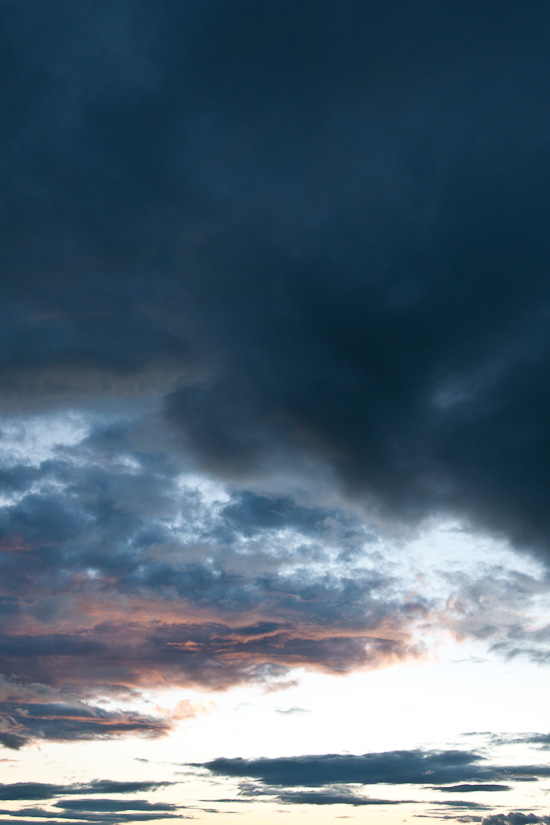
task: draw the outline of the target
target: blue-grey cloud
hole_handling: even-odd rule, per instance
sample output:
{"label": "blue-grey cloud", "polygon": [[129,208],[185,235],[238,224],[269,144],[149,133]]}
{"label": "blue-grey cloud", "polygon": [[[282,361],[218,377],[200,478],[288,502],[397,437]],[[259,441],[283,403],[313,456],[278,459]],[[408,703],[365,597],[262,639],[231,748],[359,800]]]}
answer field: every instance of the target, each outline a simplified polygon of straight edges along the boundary
{"label": "blue-grey cloud", "polygon": [[[166,734],[171,728],[170,722],[162,718],[127,712],[109,712],[99,707],[80,704],[75,706],[48,704],[40,705],[32,703],[20,705],[4,701],[0,703],[0,720],[3,726],[9,729],[0,732],[0,741],[5,747],[17,750],[29,742],[44,739],[69,742],[82,740],[109,739],[130,734],[148,737],[157,737]],[[16,733],[10,730],[12,726]]]}
{"label": "blue-grey cloud", "polygon": [[406,803],[408,800],[392,800],[361,797],[360,795],[349,792],[328,789],[323,791],[292,791],[280,792],[275,795],[278,802],[285,804],[332,805],[373,806],[398,805]]}
{"label": "blue-grey cloud", "polygon": [[[14,818],[6,821],[17,822],[22,822],[30,820],[43,819],[50,821],[62,820],[76,822],[98,823],[110,823],[125,822],[148,822],[160,819],[193,818],[192,814],[188,816],[180,812],[167,811],[163,809],[158,811],[152,810],[147,812],[139,811],[116,811],[105,813],[93,811],[86,811],[66,812],[58,810],[52,811],[42,808],[25,808],[14,814]],[[9,815],[15,813],[8,810],[1,810],[0,815]]]}
{"label": "blue-grey cloud", "polygon": [[[453,794],[508,791],[514,781],[535,781],[548,777],[550,768],[546,765],[493,765],[488,759],[473,751],[427,751],[414,750],[410,751],[392,751],[359,755],[337,754],[254,759],[232,758],[221,758],[192,766],[206,770],[210,775],[237,779],[241,781],[238,799],[275,798],[284,803],[309,804],[341,804],[360,805],[405,804],[411,800],[387,800],[364,795],[358,792],[358,788],[367,789],[374,785],[413,785],[421,789],[431,789]],[[455,809],[489,810],[490,806],[480,802],[460,798],[433,801],[431,805]]]}
{"label": "blue-grey cloud", "polygon": [[442,786],[434,786],[434,789],[445,792],[454,793],[488,792],[496,792],[507,791],[511,789],[509,785],[490,783],[479,783],[473,784],[463,783],[458,785]]}
{"label": "blue-grey cloud", "polygon": [[171,803],[153,803],[144,799],[118,800],[98,798],[86,799],[62,800],[55,803],[56,807],[62,808],[67,811],[82,812],[114,813],[130,811],[161,812],[172,812],[176,810],[177,806]]}
{"label": "blue-grey cloud", "polygon": [[91,795],[100,794],[131,794],[148,791],[152,791],[173,784],[170,780],[165,782],[153,781],[135,781],[95,780],[88,783],[59,784],[32,782],[0,783],[0,799],[25,801],[50,799],[57,796],[62,796],[70,794],[87,794]]}
{"label": "blue-grey cloud", "polygon": [[516,812],[511,812],[507,814],[493,814],[483,819],[483,825],[540,825],[548,825],[550,822],[550,816],[544,815],[539,815],[534,813]]}
{"label": "blue-grey cloud", "polygon": [[220,758],[201,765],[211,773],[217,775],[252,778],[273,786],[323,786],[337,783],[386,784],[446,784],[464,780],[477,780],[481,782],[502,777],[506,771],[490,765],[479,755],[470,751],[393,751],[360,755],[337,755],[301,756],[285,758],[264,759]]}

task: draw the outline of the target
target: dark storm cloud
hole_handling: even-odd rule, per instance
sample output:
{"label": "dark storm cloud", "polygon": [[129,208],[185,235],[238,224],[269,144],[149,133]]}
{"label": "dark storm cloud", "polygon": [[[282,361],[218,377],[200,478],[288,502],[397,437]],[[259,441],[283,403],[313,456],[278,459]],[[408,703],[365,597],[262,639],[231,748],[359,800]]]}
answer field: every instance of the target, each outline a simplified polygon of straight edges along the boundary
{"label": "dark storm cloud", "polygon": [[[237,108],[232,121],[241,138],[255,136],[248,178],[242,182],[244,161],[227,164],[227,209],[242,191],[239,218],[212,255],[209,272],[221,267],[225,251],[236,274],[210,308],[219,332],[213,332],[226,363],[213,381],[174,393],[167,409],[205,465],[228,475],[257,471],[292,442],[327,458],[350,489],[399,517],[416,519],[434,510],[460,513],[519,542],[544,545],[546,532],[543,476],[547,403],[541,369],[549,351],[546,331],[548,246],[544,228],[546,167],[537,134],[549,132],[542,106],[548,63],[533,15],[522,21],[508,10],[491,33],[489,52],[481,53],[486,23],[477,14],[469,35],[467,22],[474,7],[446,8],[445,14],[418,15],[398,61],[393,49],[402,38],[378,7],[370,12],[351,4],[339,14],[327,3],[314,19],[287,11],[282,47],[264,63],[250,43],[224,79],[210,77],[221,130],[230,107],[214,90],[219,82],[231,102],[238,89],[250,106]],[[273,44],[270,12],[249,9],[248,24],[262,44]],[[329,20],[339,34],[327,48],[324,71],[318,59]],[[274,231],[251,214],[262,205]],[[298,33],[308,32],[306,54],[296,48]],[[521,130],[510,125],[510,111],[521,112]],[[252,181],[255,170],[275,206]],[[388,49],[369,48],[375,32]],[[302,115],[297,111],[306,94],[312,96]],[[323,109],[312,92],[322,90]],[[231,66],[230,47],[221,48]],[[536,23],[548,27],[546,13]],[[283,221],[281,203],[291,214]]]}
{"label": "dark storm cloud", "polygon": [[50,404],[51,399],[173,390],[165,402],[168,419],[201,465],[232,478],[295,462],[302,451],[329,463],[348,493],[403,521],[416,520],[436,511],[456,514],[521,544],[545,551],[549,524],[546,504],[548,313],[548,182],[548,10],[542,4],[520,9],[509,4],[435,3],[288,2],[130,3],[120,0],[114,4],[4,3],[3,59],[10,72],[2,90],[5,119],[1,150],[7,181],[1,372],[6,400]]}

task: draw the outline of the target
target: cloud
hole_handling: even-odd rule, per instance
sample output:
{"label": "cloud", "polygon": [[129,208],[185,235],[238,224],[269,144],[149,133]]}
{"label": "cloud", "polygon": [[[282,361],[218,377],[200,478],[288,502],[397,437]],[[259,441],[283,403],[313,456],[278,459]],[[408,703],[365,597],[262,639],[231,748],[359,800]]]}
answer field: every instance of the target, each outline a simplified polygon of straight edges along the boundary
{"label": "cloud", "polygon": [[537,734],[526,735],[523,739],[517,740],[530,744],[534,744],[539,745],[542,750],[550,749],[550,734],[537,733]]}
{"label": "cloud", "polygon": [[[169,818],[194,818],[181,812],[184,807],[169,803],[132,798],[121,799],[103,798],[101,794],[122,794],[133,797],[135,793],[157,790],[175,784],[172,782],[95,780],[89,783],[55,784],[26,782],[0,785],[0,799],[21,801],[48,800],[54,809],[23,807],[17,811],[7,810],[0,811],[0,815],[8,815],[11,821],[23,822],[27,819],[46,819],[51,822],[60,819],[67,821],[107,823],[141,821],[145,822]],[[75,799],[60,799],[54,802],[49,800],[68,795],[80,797]]]}
{"label": "cloud", "polygon": [[285,804],[344,805],[360,806],[383,805],[396,805],[403,804],[407,801],[378,799],[362,797],[356,794],[350,792],[326,789],[326,791],[290,791],[276,794],[276,798],[280,803]]}
{"label": "cloud", "polygon": [[441,750],[413,750],[408,751],[391,751],[359,755],[337,754],[250,759],[236,758],[220,758],[204,763],[194,763],[190,767],[205,770],[211,777],[223,777],[239,780],[239,790],[235,801],[249,801],[259,799],[275,799],[284,804],[306,804],[321,805],[344,804],[353,806],[414,804],[432,805],[434,818],[447,818],[439,809],[483,811],[490,809],[490,805],[461,798],[429,801],[364,796],[361,791],[376,785],[394,786],[411,785],[422,791],[429,790],[455,794],[464,794],[506,791],[513,789],[506,783],[530,781],[548,777],[548,765],[511,765],[493,764],[485,757],[473,751]]}
{"label": "cloud", "polygon": [[162,812],[175,811],[177,806],[171,803],[152,803],[147,800],[141,799],[124,800],[102,799],[93,798],[95,799],[85,799],[63,800],[55,803],[55,806],[62,808],[67,811],[83,812],[114,813],[129,811]]}
{"label": "cloud", "polygon": [[540,816],[532,813],[515,812],[511,812],[507,814],[494,814],[483,819],[483,825],[538,825],[539,822],[542,825],[547,825],[550,821],[550,817],[544,815]]}
{"label": "cloud", "polygon": [[308,710],[303,708],[297,707],[291,707],[289,708],[282,708],[276,709],[276,712],[285,715],[297,715],[306,713],[310,712]]}
{"label": "cloud", "polygon": [[384,570],[374,549],[373,561],[365,565],[364,547],[373,545],[372,531],[348,510],[300,504],[289,498],[218,488],[214,497],[153,447],[139,449],[141,436],[130,420],[109,426],[94,424],[84,436],[56,448],[56,456],[37,461],[30,456],[6,463],[6,473],[19,479],[14,498],[0,511],[0,561],[10,586],[0,596],[3,620],[0,649],[1,671],[14,675],[0,682],[0,741],[12,749],[40,739],[66,741],[131,735],[162,736],[179,720],[123,710],[106,710],[97,704],[99,697],[135,698],[143,687],[168,684],[223,689],[250,681],[279,685],[287,672],[299,666],[334,674],[382,666],[423,654],[423,645],[414,639],[414,627],[430,613],[425,599],[401,592],[394,574]]}
{"label": "cloud", "polygon": [[171,785],[173,782],[143,781],[133,781],[95,780],[89,783],[57,784],[34,782],[0,783],[0,800],[42,800],[70,794],[103,794],[107,793],[128,794],[151,791]]}
{"label": "cloud", "polygon": [[446,800],[444,801],[437,801],[431,804],[446,806],[453,809],[459,810],[463,809],[482,810],[490,808],[488,805],[467,800]]}
{"label": "cloud", "polygon": [[360,755],[337,755],[301,756],[285,758],[233,759],[220,758],[194,767],[203,767],[212,774],[235,777],[248,777],[273,786],[323,786],[337,783],[386,784],[432,784],[441,785],[469,779],[481,782],[502,776],[504,771],[487,764],[479,754],[467,751],[413,751],[393,751]]}
{"label": "cloud", "polygon": [[6,405],[88,403],[91,397],[164,396],[167,421],[200,465],[231,478],[269,473],[283,464],[291,471],[310,458],[328,465],[347,495],[368,502],[370,512],[411,524],[435,513],[450,513],[546,554],[547,519],[540,456],[547,454],[545,366],[548,357],[545,201],[549,171],[544,152],[549,125],[544,105],[548,20],[537,8],[526,14],[493,3],[492,27],[460,3],[414,15],[405,2],[391,16],[384,8],[332,2],[258,6],[243,0],[236,5],[218,1],[203,8],[123,3],[112,9],[56,8],[53,19],[19,4],[8,9],[2,49],[11,56],[10,82],[3,88],[4,110],[11,113],[2,143],[9,219],[3,238],[9,284],[4,297],[2,376]]}
{"label": "cloud", "polygon": [[11,75],[0,91],[7,125],[0,141],[7,219],[1,236],[5,273],[0,322],[0,404],[4,412],[0,528],[0,669],[10,684],[0,703],[0,742],[12,750],[41,739],[57,741],[166,733],[175,720],[100,708],[99,698],[123,698],[163,684],[221,689],[249,682],[280,684],[296,666],[338,675],[424,656],[422,633],[429,625],[486,641],[497,652],[548,661],[548,629],[494,609],[517,587],[493,585],[488,607],[468,581],[449,583],[461,593],[445,610],[398,578],[378,543],[381,529],[403,535],[430,519],[449,517],[549,559],[546,462],[549,452],[547,211],[549,123],[546,102],[548,19],[537,9],[519,10],[492,2],[485,18],[463,4],[426,3],[426,15],[399,1],[390,12],[383,4],[313,2],[172,4],[136,2],[94,6],[10,4],[0,38]]}
{"label": "cloud", "polygon": [[32,703],[21,706],[8,702],[1,702],[0,707],[0,724],[4,727],[4,731],[0,732],[0,742],[7,748],[18,749],[30,742],[43,739],[54,741],[77,741],[99,739],[108,739],[126,734],[150,737],[157,737],[166,734],[171,728],[170,722],[161,718],[126,712],[109,712],[99,707],[87,706],[81,703],[77,706]]}
{"label": "cloud", "polygon": [[26,737],[12,732],[4,731],[0,733],[0,744],[7,748],[14,750],[18,750],[25,745],[28,741]]}
{"label": "cloud", "polygon": [[434,786],[434,789],[445,792],[456,793],[483,792],[497,792],[510,790],[510,786],[501,784],[489,783],[470,784],[462,783],[463,784],[448,786]]}
{"label": "cloud", "polygon": [[[53,812],[43,808],[25,808],[19,812],[24,819],[20,819],[18,813],[15,819],[5,820],[12,822],[22,822],[29,821],[25,818],[38,819],[45,819],[50,821],[58,819],[78,822],[105,823],[128,822],[136,821],[141,822],[154,821],[158,819],[187,818],[194,818],[180,813],[176,813],[162,809],[158,811],[152,810],[148,812],[139,811],[115,811],[107,813],[92,811],[65,812],[57,810]],[[0,814],[9,815],[14,812],[3,810]]]}
{"label": "cloud", "polygon": [[31,431],[45,425],[39,415],[19,438],[20,454],[5,461],[6,478],[15,478],[9,503],[0,511],[0,559],[9,587],[0,596],[3,619],[0,647],[1,670],[12,675],[0,693],[0,742],[13,749],[41,739],[66,741],[134,735],[161,736],[170,731],[179,718],[121,710],[105,711],[97,701],[102,697],[132,700],[144,689],[166,684],[217,689],[253,682],[275,687],[288,683],[293,669],[300,667],[335,674],[382,667],[427,653],[422,634],[434,627],[498,644],[518,638],[522,625],[528,642],[535,643],[527,612],[547,592],[543,582],[504,569],[440,574],[441,590],[422,593],[412,575],[398,576],[399,547],[386,547],[376,528],[340,500],[321,503],[294,487],[288,495],[225,485],[183,469],[145,436],[141,416],[90,418],[45,457],[33,457]]}

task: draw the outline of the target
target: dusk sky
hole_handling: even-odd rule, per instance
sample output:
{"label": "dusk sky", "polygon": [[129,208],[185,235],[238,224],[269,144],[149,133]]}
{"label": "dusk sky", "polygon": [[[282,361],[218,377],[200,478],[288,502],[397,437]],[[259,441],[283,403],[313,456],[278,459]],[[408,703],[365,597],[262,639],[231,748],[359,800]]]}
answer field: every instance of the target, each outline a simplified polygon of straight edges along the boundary
{"label": "dusk sky", "polygon": [[0,319],[0,825],[163,825],[187,818],[208,825],[326,825],[340,819],[372,825],[475,823],[482,825],[550,825],[550,2],[537,0],[0,0],[2,259]]}

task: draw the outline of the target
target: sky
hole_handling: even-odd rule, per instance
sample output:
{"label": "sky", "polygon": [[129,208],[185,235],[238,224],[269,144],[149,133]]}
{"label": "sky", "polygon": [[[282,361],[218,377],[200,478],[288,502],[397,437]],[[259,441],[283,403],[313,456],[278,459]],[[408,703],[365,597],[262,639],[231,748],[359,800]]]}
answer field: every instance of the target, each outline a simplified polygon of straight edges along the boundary
{"label": "sky", "polygon": [[191,820],[207,825],[356,822],[389,825],[407,822],[550,825],[550,195],[550,5],[538,0],[0,0],[2,215],[0,329],[0,825],[126,825]]}

